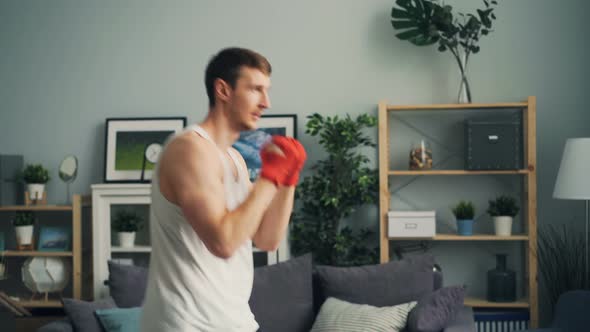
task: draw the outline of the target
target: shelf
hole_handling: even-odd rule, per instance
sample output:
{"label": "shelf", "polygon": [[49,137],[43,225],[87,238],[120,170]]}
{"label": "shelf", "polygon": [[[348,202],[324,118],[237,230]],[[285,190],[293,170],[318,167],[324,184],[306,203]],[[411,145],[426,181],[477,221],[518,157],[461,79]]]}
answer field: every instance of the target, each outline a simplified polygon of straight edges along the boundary
{"label": "shelf", "polygon": [[0,206],[0,211],[72,211],[73,209],[71,205],[33,205],[29,206],[21,205],[16,206]]}
{"label": "shelf", "polygon": [[526,169],[521,170],[484,170],[480,171],[458,170],[426,170],[422,171],[412,170],[399,170],[387,171],[388,175],[412,176],[431,175],[482,175],[505,174],[511,175],[520,174],[527,174],[531,172]]}
{"label": "shelf", "polygon": [[31,301],[23,300],[19,300],[21,301],[17,301],[20,305],[26,308],[59,308],[63,307],[63,305],[61,301],[57,300],[50,300],[46,301],[42,300],[29,300]]}
{"label": "shelf", "polygon": [[413,238],[407,237],[391,237],[388,239],[400,241],[405,240],[412,240],[435,241],[528,241],[530,236],[526,235],[499,236],[491,234],[477,234],[469,236],[465,236],[456,234],[439,234],[432,237]]}
{"label": "shelf", "polygon": [[73,256],[73,253],[71,251],[57,252],[35,251],[28,251],[22,250],[24,251],[12,250],[5,250],[7,251],[0,252],[0,255],[2,255],[6,257],[33,256],[56,257],[64,257]]}
{"label": "shelf", "polygon": [[492,103],[488,104],[482,103],[456,104],[444,104],[422,105],[387,105],[387,111],[410,111],[423,110],[427,111],[432,110],[467,110],[490,109],[502,109],[525,108],[529,107],[527,102],[520,102],[518,103]]}
{"label": "shelf", "polygon": [[520,299],[515,302],[491,302],[484,299],[477,298],[471,297],[465,297],[464,303],[466,306],[480,308],[529,308],[529,304],[528,300],[524,298]]}
{"label": "shelf", "polygon": [[128,247],[112,246],[111,248],[111,252],[116,253],[150,253],[152,250],[151,246],[140,246]]}

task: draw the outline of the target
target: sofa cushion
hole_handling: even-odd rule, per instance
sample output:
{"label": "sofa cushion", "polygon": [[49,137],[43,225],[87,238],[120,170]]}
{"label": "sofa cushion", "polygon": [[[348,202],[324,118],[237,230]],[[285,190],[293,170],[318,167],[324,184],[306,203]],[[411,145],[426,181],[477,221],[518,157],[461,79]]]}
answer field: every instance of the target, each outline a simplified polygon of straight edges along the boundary
{"label": "sofa cushion", "polygon": [[343,267],[317,266],[316,270],[319,293],[318,304],[322,303],[326,298],[331,297],[358,304],[367,304],[378,307],[395,305],[415,301],[433,291],[434,286],[433,273],[434,259],[431,255],[425,254],[383,264],[361,266],[357,267]]}
{"label": "sofa cushion", "polygon": [[378,307],[367,305],[355,304],[329,297],[323,304],[311,331],[312,332],[327,332],[336,331],[341,332],[374,331],[376,332],[389,331],[395,332],[400,331],[406,326],[407,318],[410,311],[416,305],[415,301],[394,306]]}
{"label": "sofa cushion", "polygon": [[110,261],[108,262],[109,274],[108,284],[110,293],[118,307],[124,308],[137,307],[142,306],[147,285],[148,270],[147,268],[131,265],[124,265]]}
{"label": "sofa cushion", "polygon": [[134,307],[132,308],[124,308],[102,309],[96,311],[95,314],[99,319],[103,328],[107,332],[136,332],[140,330],[141,307]]}
{"label": "sofa cushion", "polygon": [[74,331],[93,332],[103,332],[101,326],[94,313],[96,310],[101,309],[115,308],[117,306],[111,297],[99,300],[93,302],[89,302],[67,298],[63,298],[62,301],[64,306],[64,310],[73,325]]}
{"label": "sofa cushion", "polygon": [[262,331],[276,331],[289,332],[309,331],[314,321],[312,285],[312,259],[310,254],[305,255],[277,264],[256,268],[254,274],[254,280],[252,292],[249,302],[252,311]]}
{"label": "sofa cushion", "polygon": [[424,296],[419,300],[417,305],[410,313],[408,321],[408,327],[411,332],[436,332],[440,331],[447,326],[454,320],[457,313],[463,305],[465,294],[465,288],[462,286],[452,286],[448,287],[444,287]]}

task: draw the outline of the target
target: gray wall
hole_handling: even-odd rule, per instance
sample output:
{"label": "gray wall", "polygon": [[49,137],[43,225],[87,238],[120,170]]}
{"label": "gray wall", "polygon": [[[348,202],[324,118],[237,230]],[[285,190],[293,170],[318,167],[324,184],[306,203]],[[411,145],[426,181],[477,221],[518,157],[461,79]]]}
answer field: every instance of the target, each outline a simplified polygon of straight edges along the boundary
{"label": "gray wall", "polygon": [[[50,202],[65,200],[65,185],[57,179],[58,162],[67,154],[77,154],[81,166],[79,177],[72,186],[72,192],[88,193],[90,184],[102,182],[104,162],[104,119],[111,117],[187,116],[190,123],[202,120],[206,113],[207,100],[202,81],[204,68],[209,57],[222,47],[233,45],[252,48],[266,55],[273,65],[272,109],[267,114],[297,113],[299,117],[299,136],[310,152],[310,164],[321,155],[316,142],[303,133],[305,116],[318,111],[326,115],[376,113],[376,103],[384,98],[396,104],[453,102],[458,86],[457,68],[449,53],[438,53],[435,48],[419,48],[395,38],[389,20],[392,0],[254,1],[11,1],[2,0],[0,6],[0,154],[23,154],[26,163],[41,162],[51,169],[53,178],[48,187]],[[564,142],[567,137],[590,136],[589,115],[585,99],[590,70],[586,60],[590,57],[587,40],[588,28],[584,20],[590,6],[586,1],[519,0],[502,2],[497,12],[498,20],[493,33],[481,42],[482,52],[471,58],[469,72],[474,98],[478,102],[521,101],[531,94],[538,97],[538,212],[540,224],[578,219],[583,216],[583,206],[578,202],[555,201],[551,196]],[[446,1],[468,11],[480,6],[479,2],[468,0]],[[451,262],[445,269],[461,274],[462,266]],[[472,282],[477,282],[481,275],[474,275]],[[376,220],[367,222],[374,227]]]}

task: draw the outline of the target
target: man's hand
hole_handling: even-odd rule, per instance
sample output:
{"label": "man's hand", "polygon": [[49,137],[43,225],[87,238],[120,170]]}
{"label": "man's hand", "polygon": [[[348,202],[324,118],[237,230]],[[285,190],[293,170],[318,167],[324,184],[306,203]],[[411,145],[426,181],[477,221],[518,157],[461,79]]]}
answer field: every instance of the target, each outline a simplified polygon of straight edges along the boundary
{"label": "man's hand", "polygon": [[300,143],[295,139],[282,136],[274,135],[271,142],[263,147],[260,153],[262,164],[261,176],[277,185],[293,186],[297,184],[299,173],[306,159],[306,154],[304,149]]}
{"label": "man's hand", "polygon": [[301,171],[303,167],[306,160],[307,156],[306,152],[304,148],[300,143],[300,142],[293,138],[289,138],[291,141],[293,146],[295,150],[295,155],[294,157],[296,161],[294,165],[295,167],[290,173],[285,180],[284,185],[289,186],[295,186],[298,184],[300,171]]}

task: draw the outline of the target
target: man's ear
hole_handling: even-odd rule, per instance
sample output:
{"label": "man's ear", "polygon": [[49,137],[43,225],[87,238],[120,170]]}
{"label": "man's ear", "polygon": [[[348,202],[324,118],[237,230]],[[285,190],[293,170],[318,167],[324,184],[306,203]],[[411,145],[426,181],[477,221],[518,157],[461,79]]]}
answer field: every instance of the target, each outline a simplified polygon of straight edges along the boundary
{"label": "man's ear", "polygon": [[227,82],[220,78],[217,78],[214,82],[214,90],[216,95],[216,99],[224,102],[228,100],[230,96],[232,91],[231,87]]}

